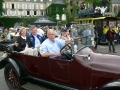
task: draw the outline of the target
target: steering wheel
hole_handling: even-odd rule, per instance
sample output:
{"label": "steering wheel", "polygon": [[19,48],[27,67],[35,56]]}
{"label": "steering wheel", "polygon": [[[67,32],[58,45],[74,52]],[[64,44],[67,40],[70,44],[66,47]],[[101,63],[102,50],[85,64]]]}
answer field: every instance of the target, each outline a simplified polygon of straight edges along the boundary
{"label": "steering wheel", "polygon": [[67,44],[61,48],[60,53],[63,54],[69,58],[71,58],[72,54],[72,51],[71,44],[69,43]]}

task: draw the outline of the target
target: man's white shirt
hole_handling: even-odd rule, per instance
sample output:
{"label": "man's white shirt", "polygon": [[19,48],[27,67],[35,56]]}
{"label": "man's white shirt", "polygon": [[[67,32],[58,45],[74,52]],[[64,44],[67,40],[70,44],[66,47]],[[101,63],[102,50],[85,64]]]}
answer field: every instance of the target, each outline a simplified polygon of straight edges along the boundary
{"label": "man's white shirt", "polygon": [[38,28],[37,31],[37,35],[38,33],[41,37],[42,36],[44,35],[44,31],[42,29]]}

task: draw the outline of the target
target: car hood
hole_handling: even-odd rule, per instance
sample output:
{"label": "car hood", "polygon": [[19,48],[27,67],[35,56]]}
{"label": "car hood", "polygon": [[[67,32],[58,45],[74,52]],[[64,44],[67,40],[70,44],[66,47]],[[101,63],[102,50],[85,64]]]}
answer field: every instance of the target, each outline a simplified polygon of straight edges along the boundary
{"label": "car hood", "polygon": [[92,68],[96,70],[104,71],[114,73],[120,73],[120,56],[116,55],[104,54],[96,53],[95,59],[94,60],[92,64]]}

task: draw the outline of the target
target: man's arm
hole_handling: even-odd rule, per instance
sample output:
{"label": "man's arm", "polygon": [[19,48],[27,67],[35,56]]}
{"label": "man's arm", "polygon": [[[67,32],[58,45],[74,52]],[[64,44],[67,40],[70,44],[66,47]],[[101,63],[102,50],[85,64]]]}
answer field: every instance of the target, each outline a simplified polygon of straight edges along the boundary
{"label": "man's arm", "polygon": [[39,48],[41,56],[44,57],[57,56],[61,56],[61,54],[60,53],[50,52],[52,53],[48,52],[46,45],[42,44],[44,45],[41,45],[40,50]]}
{"label": "man's arm", "polygon": [[40,56],[44,57],[57,56],[61,56],[61,54],[59,53],[51,53],[45,52],[40,54],[42,55]]}

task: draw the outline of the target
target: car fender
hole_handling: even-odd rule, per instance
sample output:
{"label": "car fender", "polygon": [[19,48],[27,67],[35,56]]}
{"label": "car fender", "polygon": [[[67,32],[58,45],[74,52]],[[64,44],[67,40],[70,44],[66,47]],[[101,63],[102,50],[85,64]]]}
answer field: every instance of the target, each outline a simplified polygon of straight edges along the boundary
{"label": "car fender", "polygon": [[[4,58],[4,59],[0,61],[0,69],[4,68],[8,62],[9,63],[13,65],[13,66],[16,70],[19,75],[19,76],[24,77],[28,76],[29,73],[28,72],[24,65],[20,62],[18,61],[20,60],[15,60],[17,59],[10,57],[6,57],[8,58]],[[21,73],[22,73],[22,74],[21,75]]]}
{"label": "car fender", "polygon": [[120,90],[120,80],[116,80],[111,82],[110,82],[104,85],[100,88],[97,90]]}
{"label": "car fender", "polygon": [[21,73],[20,68],[16,62],[14,62],[16,61],[11,58],[8,58],[8,62],[12,64],[16,70],[20,78]]}
{"label": "car fender", "polygon": [[[8,58],[10,62],[11,60],[11,62],[14,66],[16,69],[18,73],[19,71],[19,73],[21,77],[25,77],[28,76],[29,72],[28,71],[22,63],[18,60],[14,58],[9,58]],[[15,64],[14,65],[14,63],[15,63]]]}

